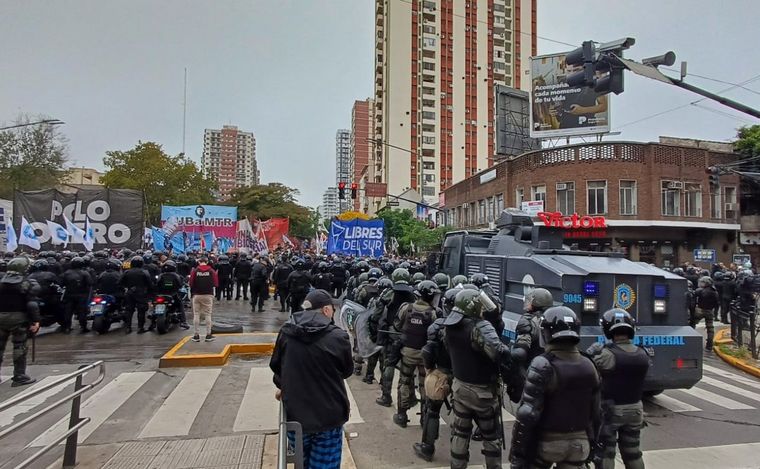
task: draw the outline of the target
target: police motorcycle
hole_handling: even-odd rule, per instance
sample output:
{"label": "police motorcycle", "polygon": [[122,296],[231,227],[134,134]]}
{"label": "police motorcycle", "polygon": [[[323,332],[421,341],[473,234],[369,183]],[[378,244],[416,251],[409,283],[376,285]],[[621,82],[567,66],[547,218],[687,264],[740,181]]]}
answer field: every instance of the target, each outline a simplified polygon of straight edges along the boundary
{"label": "police motorcycle", "polygon": [[104,334],[108,332],[113,323],[117,323],[125,319],[121,306],[113,295],[96,293],[92,298],[89,305],[89,315],[88,319],[92,319],[92,329],[99,334]]}
{"label": "police motorcycle", "polygon": [[178,307],[173,296],[160,294],[156,295],[152,303],[153,307],[153,313],[148,318],[152,320],[155,325],[156,329],[159,334],[164,334],[168,332],[171,327],[180,324],[181,320]]}

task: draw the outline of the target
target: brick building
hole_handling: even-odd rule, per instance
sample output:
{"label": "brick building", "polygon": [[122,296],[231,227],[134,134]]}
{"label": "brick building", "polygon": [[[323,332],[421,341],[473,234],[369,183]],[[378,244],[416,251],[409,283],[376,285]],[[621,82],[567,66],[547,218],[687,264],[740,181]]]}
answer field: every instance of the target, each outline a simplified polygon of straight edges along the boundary
{"label": "brick building", "polygon": [[740,181],[737,175],[721,175],[719,191],[711,190],[705,168],[715,164],[723,164],[737,159],[729,145],[707,147],[676,139],[668,139],[681,144],[621,142],[573,145],[530,152],[492,167],[446,189],[442,197],[443,205],[438,221],[457,228],[489,227],[504,207],[521,207],[523,202],[532,202],[544,211],[606,217],[606,230],[567,230],[568,244],[577,243],[583,249],[625,251],[630,259],[670,266],[693,260],[693,249],[715,249],[718,261],[728,263],[738,248],[739,213],[738,204]]}

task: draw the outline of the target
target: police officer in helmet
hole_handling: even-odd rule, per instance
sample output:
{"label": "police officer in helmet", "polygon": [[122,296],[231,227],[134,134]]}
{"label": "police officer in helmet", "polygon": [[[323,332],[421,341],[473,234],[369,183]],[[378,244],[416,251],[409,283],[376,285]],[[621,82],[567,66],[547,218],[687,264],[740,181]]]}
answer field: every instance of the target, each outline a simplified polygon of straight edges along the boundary
{"label": "police officer in helmet", "polygon": [[483,452],[486,462],[486,469],[501,467],[503,431],[500,420],[500,397],[499,375],[500,365],[508,364],[511,360],[509,350],[501,341],[493,325],[483,318],[483,294],[480,290],[464,289],[456,294],[454,310],[444,320],[446,346],[450,353],[454,377],[452,385],[452,407],[454,418],[451,427],[451,468],[466,468],[469,457],[469,447],[473,426],[473,419],[477,424],[483,439]]}
{"label": "police officer in helmet", "polygon": [[394,423],[404,428],[409,421],[407,413],[416,400],[414,386],[414,375],[417,370],[417,386],[420,392],[421,400],[425,399],[424,381],[425,377],[425,371],[422,359],[421,350],[427,341],[427,330],[436,318],[436,309],[434,305],[438,303],[438,298],[441,293],[437,285],[429,280],[423,280],[417,284],[415,293],[418,299],[413,303],[406,303],[400,308],[393,327],[402,332],[401,339],[402,345],[397,404],[397,413],[393,416]]}
{"label": "police officer in helmet", "polygon": [[545,310],[553,305],[553,297],[547,289],[541,288],[534,288],[525,296],[524,307],[524,313],[518,321],[516,328],[516,338],[512,346],[513,357],[517,366],[508,383],[508,394],[511,401],[517,403],[521,398],[528,366],[533,359],[544,352],[540,339],[541,333],[541,321]]}
{"label": "police officer in helmet", "polygon": [[521,400],[516,413],[516,420],[513,430],[510,460],[512,468],[550,468],[555,464],[561,468],[584,467],[590,453],[591,442],[595,437],[600,424],[600,378],[591,360],[580,354],[576,346],[580,340],[580,322],[570,307],[556,306],[545,310],[541,323],[541,336],[546,345],[545,351],[531,362]]}
{"label": "police officer in helmet", "polygon": [[613,469],[615,465],[616,442],[619,447],[625,469],[645,469],[640,448],[640,433],[643,426],[643,406],[641,401],[643,385],[650,363],[649,357],[644,349],[632,343],[635,333],[634,320],[627,311],[618,308],[605,311],[600,322],[605,336],[610,342],[605,344],[596,342],[586,350],[602,376],[602,393],[603,425],[597,443],[595,460],[600,460],[602,469]]}
{"label": "police officer in helmet", "polygon": [[39,287],[36,281],[25,278],[26,273],[31,263],[27,257],[17,257],[8,262],[6,273],[0,281],[0,364],[1,364],[7,342],[11,340],[13,348],[13,368],[12,387],[33,384],[36,380],[26,375],[27,349],[28,334],[36,334],[39,329],[39,309],[36,297]]}

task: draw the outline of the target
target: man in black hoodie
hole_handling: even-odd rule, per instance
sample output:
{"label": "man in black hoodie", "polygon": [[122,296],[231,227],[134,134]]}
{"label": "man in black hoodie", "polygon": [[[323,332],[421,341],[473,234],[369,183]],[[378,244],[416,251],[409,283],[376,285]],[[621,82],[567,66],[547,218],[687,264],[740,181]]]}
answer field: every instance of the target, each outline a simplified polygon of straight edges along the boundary
{"label": "man in black hoodie", "polygon": [[[288,421],[298,421],[303,429],[303,446],[304,468],[340,468],[341,459],[343,426],[348,420],[350,408],[344,380],[351,376],[353,368],[350,340],[347,333],[333,323],[335,311],[331,296],[326,290],[312,290],[306,297],[303,303],[304,311],[293,312],[289,321],[280,329],[269,365],[274,374],[273,380],[277,390],[275,397],[283,401]],[[289,441],[294,444],[294,433],[288,432]]]}

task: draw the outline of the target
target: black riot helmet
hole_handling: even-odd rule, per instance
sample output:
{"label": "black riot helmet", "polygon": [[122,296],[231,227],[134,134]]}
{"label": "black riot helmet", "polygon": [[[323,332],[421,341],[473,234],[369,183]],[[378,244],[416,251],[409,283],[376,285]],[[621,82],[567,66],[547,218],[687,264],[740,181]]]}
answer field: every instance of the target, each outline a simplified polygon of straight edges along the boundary
{"label": "black riot helmet", "polygon": [[356,265],[356,267],[357,271],[361,273],[370,271],[370,266],[368,262],[364,261],[359,261]]}
{"label": "black riot helmet", "polygon": [[108,261],[105,267],[107,271],[118,271],[121,269],[122,265],[118,260],[114,259],[113,259],[109,261]]}
{"label": "black riot helmet", "polygon": [[373,282],[379,279],[383,276],[383,271],[380,269],[375,267],[370,269],[367,273],[369,282]]}
{"label": "black riot helmet", "polygon": [[48,270],[50,265],[48,261],[44,259],[37,259],[32,265],[30,269],[30,272],[44,271]]}
{"label": "black riot helmet", "polygon": [[327,273],[329,271],[329,267],[330,267],[328,263],[324,261],[321,261],[318,266],[319,271],[323,273]]}
{"label": "black riot helmet", "polygon": [[130,266],[133,268],[142,268],[144,265],[144,261],[142,256],[136,255],[130,260]]}
{"label": "black riot helmet", "polygon": [[470,276],[469,282],[475,285],[479,288],[483,288],[484,285],[488,285],[489,284],[489,280],[487,275],[482,273],[476,273]]}
{"label": "black riot helmet", "polygon": [[557,306],[546,309],[541,322],[541,327],[543,338],[546,343],[563,343],[577,344],[580,340],[580,322],[573,310],[565,306]]}
{"label": "black riot helmet", "polygon": [[605,337],[611,340],[615,335],[622,334],[626,334],[630,340],[635,336],[635,321],[631,315],[626,311],[620,308],[615,308],[607,311],[603,314],[600,321]]}
{"label": "black riot helmet", "polygon": [[393,283],[389,278],[385,277],[381,278],[377,281],[376,286],[380,292],[384,291],[386,289],[391,288],[393,287]]}
{"label": "black riot helmet", "polygon": [[296,258],[293,262],[293,267],[298,270],[303,270],[306,268],[306,264],[304,260],[300,258]]}
{"label": "black riot helmet", "polygon": [[176,264],[173,260],[168,260],[163,264],[162,269],[163,272],[176,272],[177,268]]}
{"label": "black riot helmet", "polygon": [[421,299],[427,303],[431,304],[436,303],[436,298],[442,293],[438,287],[433,281],[429,280],[423,280],[416,285],[416,290],[417,294]]}
{"label": "black riot helmet", "polygon": [[408,270],[411,266],[411,265],[408,261],[404,261],[400,263],[398,267],[401,268],[406,269]]}
{"label": "black riot helmet", "polygon": [[672,269],[672,273],[682,277],[686,276],[685,275],[684,269],[680,267],[679,267]]}
{"label": "black riot helmet", "polygon": [[446,314],[450,313],[454,306],[456,295],[463,289],[457,288],[451,288],[445,291],[443,298],[444,298],[444,309]]}
{"label": "black riot helmet", "polygon": [[86,266],[86,262],[84,258],[82,257],[77,256],[72,259],[70,265],[71,269],[81,269],[85,267]]}

